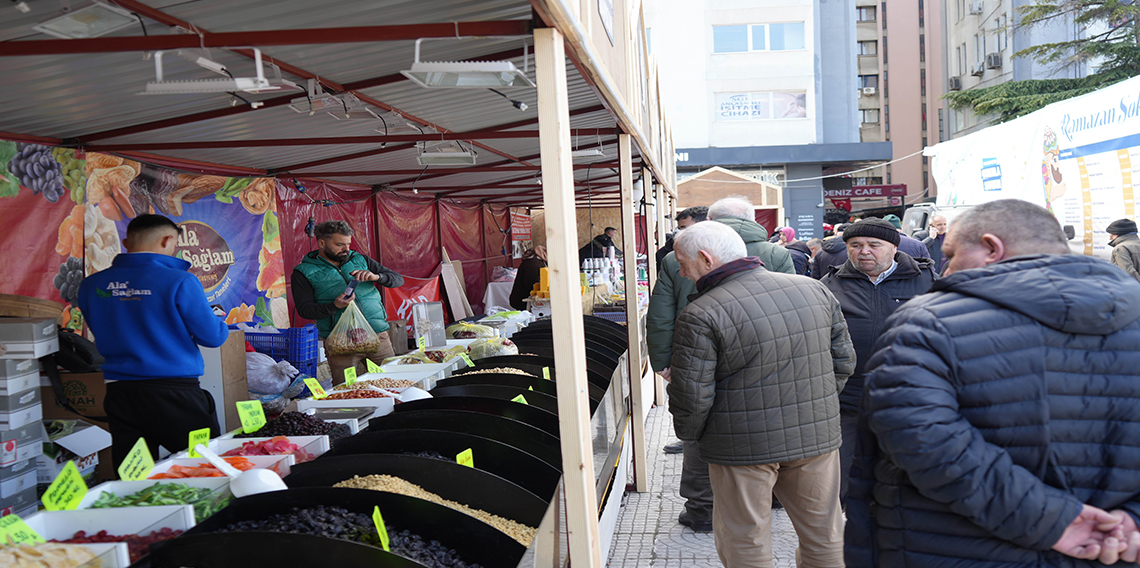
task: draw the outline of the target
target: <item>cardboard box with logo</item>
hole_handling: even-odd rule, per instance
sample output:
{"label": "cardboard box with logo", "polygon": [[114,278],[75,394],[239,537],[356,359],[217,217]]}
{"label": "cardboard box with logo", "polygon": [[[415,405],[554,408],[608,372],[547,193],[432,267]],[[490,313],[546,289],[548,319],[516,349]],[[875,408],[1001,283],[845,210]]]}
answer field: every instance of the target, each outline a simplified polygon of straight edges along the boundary
{"label": "cardboard box with logo", "polygon": [[77,415],[67,410],[56,400],[56,396],[46,376],[41,376],[41,394],[43,401],[43,419],[74,419],[82,417],[105,416],[103,406],[106,388],[102,372],[88,373],[65,373],[60,374],[64,392],[68,403],[81,414]]}
{"label": "cardboard box with logo", "polygon": [[37,484],[50,484],[59,474],[68,461],[74,461],[81,474],[86,477],[94,473],[99,460],[98,452],[111,446],[112,440],[110,433],[92,424],[78,420],[49,420],[44,422],[44,426],[47,430],[49,439],[43,442],[43,455],[37,457]]}

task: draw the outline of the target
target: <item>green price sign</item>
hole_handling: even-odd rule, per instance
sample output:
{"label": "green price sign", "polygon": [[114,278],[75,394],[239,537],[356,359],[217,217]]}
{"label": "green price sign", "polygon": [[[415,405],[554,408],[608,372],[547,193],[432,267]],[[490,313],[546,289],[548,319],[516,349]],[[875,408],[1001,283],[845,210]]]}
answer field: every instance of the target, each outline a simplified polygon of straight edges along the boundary
{"label": "green price sign", "polygon": [[244,433],[252,433],[257,431],[263,427],[267,422],[262,404],[256,399],[251,401],[243,401],[235,402]]}
{"label": "green price sign", "polygon": [[421,336],[417,338],[417,344],[418,346],[420,351],[424,351],[426,348],[427,344],[426,340],[426,336]]}
{"label": "green price sign", "polygon": [[473,451],[470,447],[457,455],[457,463],[463,465],[474,468],[473,461]]}
{"label": "green price sign", "polygon": [[10,514],[0,518],[0,544],[32,544],[45,542],[44,538],[31,528],[16,514]]}
{"label": "green price sign", "polygon": [[344,370],[344,374],[345,384],[350,386],[354,384],[357,380],[357,372],[355,367],[349,367]]}
{"label": "green price sign", "polygon": [[543,370],[543,378],[547,380],[550,380],[550,372],[549,367],[544,367]]}
{"label": "green price sign", "polygon": [[474,364],[471,358],[465,353],[461,353],[460,355],[465,364],[469,367],[473,367],[475,365]]}
{"label": "green price sign", "polygon": [[195,449],[198,444],[208,444],[210,437],[210,430],[209,427],[189,432],[188,446],[189,450],[189,457],[194,458],[198,458],[202,457]]}
{"label": "green price sign", "polygon": [[76,510],[88,491],[87,486],[74,461],[68,461],[63,470],[52,483],[42,497],[42,501],[45,508],[50,511],[67,510]]}
{"label": "green price sign", "polygon": [[382,548],[386,551],[390,551],[389,540],[389,536],[382,516],[378,506],[374,507],[373,517],[374,523],[381,542]]}
{"label": "green price sign", "polygon": [[317,379],[313,378],[305,378],[304,382],[308,387],[313,396],[314,399],[319,400],[328,396],[321,385],[319,383]]}
{"label": "green price sign", "polygon": [[520,403],[526,405],[528,405],[528,403],[524,396],[521,394],[512,399],[511,398],[512,402]]}
{"label": "green price sign", "polygon": [[382,368],[371,360],[366,358],[366,362],[367,368],[369,373],[382,373],[384,372]]}
{"label": "green price sign", "polygon": [[140,437],[122,462],[117,470],[121,480],[130,481],[145,480],[149,475],[155,464],[153,457],[149,450],[144,438]]}

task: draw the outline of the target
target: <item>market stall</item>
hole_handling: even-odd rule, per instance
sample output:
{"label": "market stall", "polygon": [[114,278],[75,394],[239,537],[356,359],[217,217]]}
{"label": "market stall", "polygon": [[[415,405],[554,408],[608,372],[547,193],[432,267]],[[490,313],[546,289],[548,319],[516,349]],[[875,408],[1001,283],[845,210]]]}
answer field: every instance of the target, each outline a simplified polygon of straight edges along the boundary
{"label": "market stall", "polygon": [[[343,566],[459,566],[601,565],[630,474],[636,490],[646,490],[644,416],[661,386],[646,361],[636,250],[647,251],[650,284],[675,193],[672,142],[656,96],[656,80],[637,1],[593,5],[559,0],[401,3],[382,7],[356,0],[330,3],[314,15],[309,4],[289,1],[243,12],[220,0],[174,5],[116,0],[98,6],[133,18],[104,37],[62,40],[20,31],[54,17],[42,3],[0,25],[15,41],[0,42],[0,66],[7,80],[0,146],[0,213],[10,232],[0,240],[0,260],[19,269],[0,271],[0,291],[58,302],[63,327],[83,331],[75,296],[80,279],[109,265],[131,217],[151,211],[172,217],[186,232],[178,247],[227,323],[250,325],[249,337],[286,342],[271,358],[286,362],[312,340],[291,302],[291,270],[312,247],[311,225],[329,219],[347,220],[355,232],[354,248],[408,277],[403,294],[384,298],[395,319],[407,319],[412,306],[432,299],[447,304],[451,317],[484,312],[483,297],[496,267],[516,264],[512,219],[542,207],[548,260],[545,300],[550,317],[512,331],[518,355],[384,365],[384,370],[357,376],[349,388],[293,383],[305,412],[287,412],[246,434],[234,431],[205,445],[236,465],[283,474],[289,490],[233,499],[225,476],[196,479],[212,467],[200,458],[175,455],[113,484],[51,506],[95,519],[78,539],[84,546],[102,508],[121,516],[160,505],[188,507],[194,523],[108,524],[103,540],[124,536],[139,566],[270,565],[273,554],[210,556],[220,550],[297,549],[290,559],[336,557]],[[584,307],[575,213],[578,206],[621,207],[625,255],[611,294],[624,294],[626,325],[587,316],[597,302],[593,288]],[[417,72],[419,65],[441,62],[495,62],[504,85],[454,89],[470,68]],[[50,519],[28,514],[31,530],[66,536]],[[13,104],[16,100],[62,101],[52,113]],[[312,520],[329,514],[348,520],[321,533]],[[123,547],[110,547],[100,553],[122,565]],[[133,95],[148,92],[195,91],[180,97]],[[171,537],[143,558],[138,547]],[[173,34],[140,34],[144,27],[175,29]],[[424,556],[423,543],[434,540],[442,548]],[[308,510],[303,519],[288,516],[298,507]]]}

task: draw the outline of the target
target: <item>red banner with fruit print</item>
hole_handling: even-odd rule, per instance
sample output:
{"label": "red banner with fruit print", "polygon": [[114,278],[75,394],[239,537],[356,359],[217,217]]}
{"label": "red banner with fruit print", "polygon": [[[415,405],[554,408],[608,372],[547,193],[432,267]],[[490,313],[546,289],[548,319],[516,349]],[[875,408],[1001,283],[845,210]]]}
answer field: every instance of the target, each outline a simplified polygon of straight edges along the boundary
{"label": "red banner with fruit print", "polygon": [[231,323],[288,326],[284,269],[276,207],[276,181],[271,178],[232,178],[180,172],[106,154],[87,154],[39,145],[0,141],[0,219],[6,230],[0,240],[0,262],[9,270],[0,270],[0,292],[58,301],[68,306],[63,318],[68,327],[77,328],[82,324],[77,310],[71,309],[82,277],[107,268],[121,251],[128,223],[139,214],[154,213],[169,217],[184,229],[176,254],[193,265],[191,270],[202,284],[211,305]]}

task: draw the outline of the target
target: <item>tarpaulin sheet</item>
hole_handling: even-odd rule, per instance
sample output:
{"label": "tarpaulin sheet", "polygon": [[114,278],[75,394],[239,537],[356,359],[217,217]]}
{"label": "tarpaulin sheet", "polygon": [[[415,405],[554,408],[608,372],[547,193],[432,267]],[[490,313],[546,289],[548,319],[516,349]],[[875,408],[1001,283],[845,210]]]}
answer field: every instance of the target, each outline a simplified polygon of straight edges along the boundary
{"label": "tarpaulin sheet", "polygon": [[488,205],[484,210],[484,256],[488,258],[487,265],[488,282],[496,266],[508,266],[510,260],[512,247],[510,225],[510,208],[497,208]]}
{"label": "tarpaulin sheet", "polygon": [[386,192],[376,196],[379,240],[381,244],[381,263],[405,276],[420,278],[428,277],[436,270],[441,260],[434,202],[432,197],[402,196]]}
{"label": "tarpaulin sheet", "polygon": [[484,270],[483,240],[480,229],[483,206],[477,202],[462,202],[450,200],[439,201],[442,244],[452,261],[462,261],[467,298],[475,315],[483,313],[483,293],[486,287],[487,278]]}
{"label": "tarpaulin sheet", "polygon": [[[47,201],[42,194],[34,194],[31,189],[21,187],[16,195],[0,198],[0,221],[4,227],[4,238],[0,239],[0,263],[7,268],[0,271],[0,293],[32,297],[59,302],[61,306],[65,303],[53,281],[61,266],[67,263],[69,257],[83,258],[83,205],[77,205],[67,195],[54,204]],[[82,264],[77,271],[82,277]]]}
{"label": "tarpaulin sheet", "polygon": [[646,221],[645,216],[641,214],[636,214],[635,220],[637,252],[640,254],[645,254],[647,249],[648,237],[646,231]]}
{"label": "tarpaulin sheet", "polygon": [[[305,193],[298,192],[291,181],[278,180],[278,205],[280,221],[281,243],[284,256],[286,278],[289,283],[289,309],[294,327],[304,325],[309,322],[297,316],[291,292],[292,271],[301,261],[303,256],[317,247],[316,241],[305,234],[305,228],[311,216],[318,223],[331,220],[342,220],[347,222],[354,231],[351,249],[379,260],[376,253],[375,210],[370,191],[358,188],[305,180],[299,181],[305,188]],[[331,200],[335,204],[328,206],[313,201]]]}

